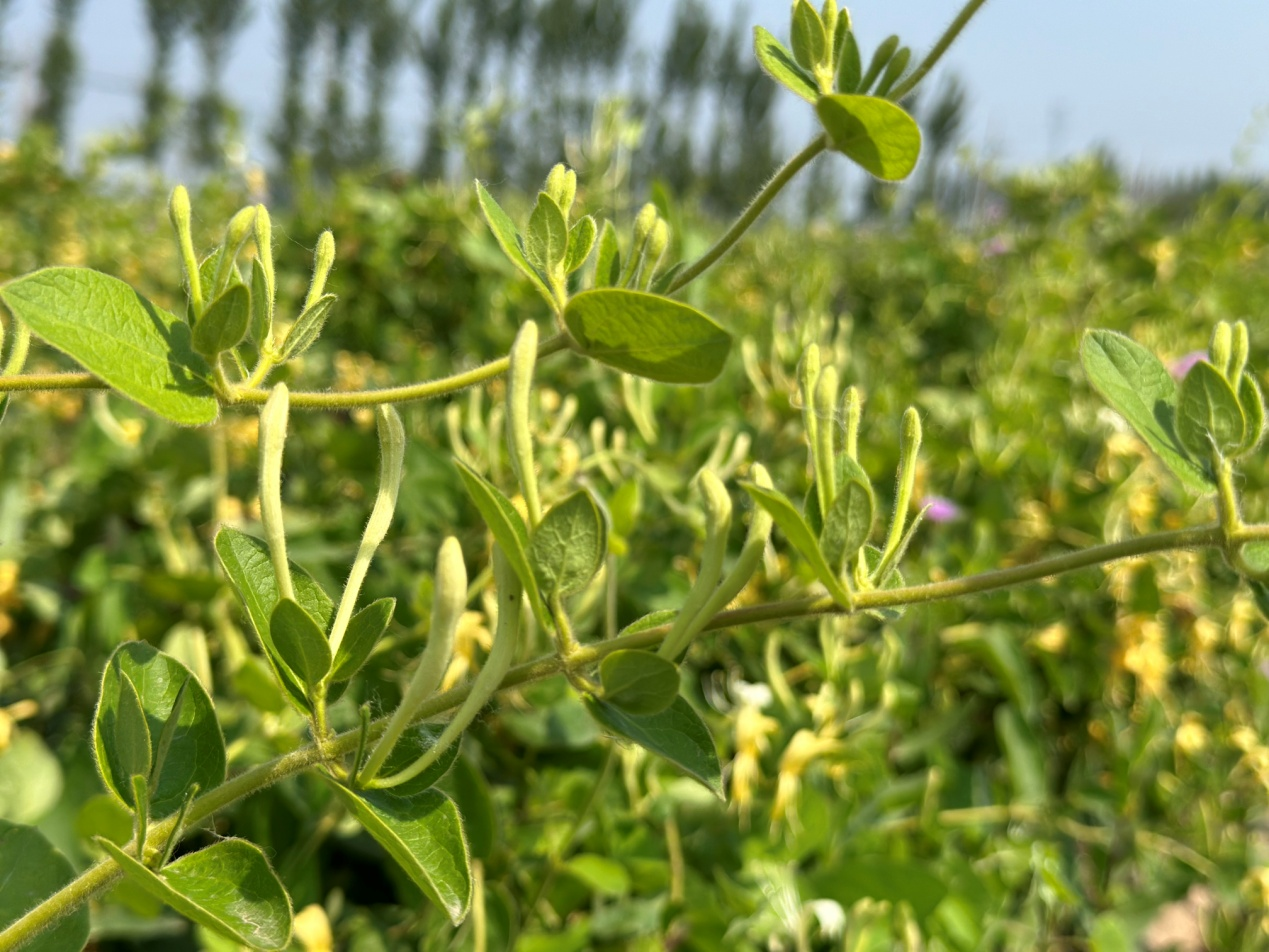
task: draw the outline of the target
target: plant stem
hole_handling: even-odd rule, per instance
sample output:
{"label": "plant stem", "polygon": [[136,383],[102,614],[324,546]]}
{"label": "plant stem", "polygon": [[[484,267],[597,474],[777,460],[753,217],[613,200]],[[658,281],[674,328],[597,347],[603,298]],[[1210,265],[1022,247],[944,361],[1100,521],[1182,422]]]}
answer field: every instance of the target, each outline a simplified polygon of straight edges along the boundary
{"label": "plant stem", "polygon": [[[455,392],[504,374],[509,366],[509,357],[502,357],[470,370],[427,381],[379,389],[340,392],[328,391],[299,391],[290,393],[291,409],[310,409],[336,410],[426,400]],[[95,390],[110,389],[109,385],[91,373],[53,373],[49,374],[23,374],[0,378],[0,393],[16,391],[80,390]],[[272,390],[255,387],[234,388],[231,400],[222,402],[226,405],[252,405],[266,402]],[[539,359],[570,348],[567,335],[559,334],[546,339],[539,346],[537,355]]]}
{"label": "plant stem", "polygon": [[789,181],[814,158],[828,147],[828,137],[822,134],[786,162],[763,187],[736,221],[703,255],[677,275],[666,290],[667,295],[672,294],[692,281],[723,257],[727,252],[751,226]]}
{"label": "plant stem", "polygon": [[[1224,529],[1218,524],[1168,531],[1091,547],[1018,566],[958,578],[888,590],[860,592],[855,595],[855,610],[905,606],[992,591],[1118,560],[1178,550],[1220,546],[1226,542]],[[0,952],[14,950],[65,915],[112,886],[123,876],[114,860],[103,859],[0,932]],[[322,763],[325,754],[315,745],[309,745],[247,770],[194,800],[184,823],[188,829],[243,798]],[[669,624],[593,644],[579,645],[567,660],[552,654],[510,669],[499,683],[499,691],[569,671],[584,671],[617,650],[654,647],[669,633]],[[846,612],[829,597],[821,595],[720,612],[703,627],[712,630]],[[471,692],[471,685],[463,685],[429,699],[417,708],[416,721],[434,718],[463,704]],[[332,757],[350,754],[358,747],[361,731],[359,727],[331,738],[324,753]],[[1234,541],[1269,540],[1269,524],[1242,526],[1234,535]],[[176,823],[175,817],[150,825],[149,840],[166,841]],[[371,724],[369,735],[376,738],[388,727],[386,716]]]}
{"label": "plant stem", "polygon": [[987,0],[968,0],[926,56],[911,74],[890,91],[888,98],[897,102],[901,100],[919,84],[942,57],[973,17],[985,4]]}

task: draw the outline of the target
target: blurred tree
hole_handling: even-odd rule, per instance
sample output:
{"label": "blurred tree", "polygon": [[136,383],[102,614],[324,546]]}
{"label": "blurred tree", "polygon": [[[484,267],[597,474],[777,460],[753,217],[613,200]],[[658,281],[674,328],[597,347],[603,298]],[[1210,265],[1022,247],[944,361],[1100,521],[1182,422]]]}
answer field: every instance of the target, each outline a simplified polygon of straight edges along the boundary
{"label": "blurred tree", "polygon": [[316,139],[314,153],[314,169],[321,176],[330,180],[340,169],[348,167],[352,144],[348,104],[349,58],[356,35],[366,24],[361,0],[325,0],[321,17],[327,28],[330,39],[330,54],[327,63],[323,118],[316,128]]}
{"label": "blurred tree", "polygon": [[427,179],[438,178],[444,174],[445,156],[443,123],[446,112],[445,102],[454,63],[454,42],[456,31],[456,20],[460,7],[458,0],[441,0],[433,16],[430,30],[421,31],[417,39],[416,54],[430,91],[430,104],[418,174]]}
{"label": "blurred tree", "polygon": [[31,117],[31,122],[49,128],[58,142],[65,142],[70,104],[79,75],[79,58],[73,42],[74,25],[82,6],[82,0],[56,0],[54,7],[53,27],[45,46],[39,70],[40,93],[36,107]]}
{"label": "blurred tree", "polygon": [[366,64],[366,81],[367,103],[361,131],[360,155],[361,161],[373,167],[381,167],[389,158],[385,130],[385,113],[392,81],[407,49],[413,3],[400,4],[393,0],[371,0],[366,16],[368,23],[368,54]]}
{"label": "blurred tree", "polygon": [[150,69],[143,91],[143,115],[139,150],[148,160],[157,161],[167,143],[175,101],[170,85],[171,60],[181,30],[187,23],[192,12],[190,0],[145,0],[146,18],[152,41],[152,52]]}
{"label": "blurred tree", "polygon": [[304,97],[304,80],[319,24],[319,11],[321,0],[286,0],[281,12],[284,53],[284,75],[279,123],[271,137],[271,143],[282,170],[289,171],[307,135],[307,115]]}
{"label": "blurred tree", "polygon": [[921,115],[925,148],[921,159],[923,167],[917,194],[917,201],[939,202],[943,161],[960,139],[967,110],[968,97],[966,87],[956,75],[949,75],[943,81],[930,108]]}
{"label": "blurred tree", "polygon": [[226,141],[237,123],[237,115],[221,91],[222,72],[233,37],[245,24],[249,11],[247,0],[193,0],[192,25],[202,61],[203,87],[192,106],[191,155],[197,164],[207,167],[219,166],[224,160]]}

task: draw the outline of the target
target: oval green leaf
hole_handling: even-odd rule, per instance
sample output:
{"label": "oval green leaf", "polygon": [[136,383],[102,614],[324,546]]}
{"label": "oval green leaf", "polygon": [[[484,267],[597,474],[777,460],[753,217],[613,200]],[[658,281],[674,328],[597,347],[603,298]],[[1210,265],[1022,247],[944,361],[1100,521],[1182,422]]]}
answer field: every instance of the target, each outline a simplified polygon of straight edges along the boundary
{"label": "oval green leaf", "polygon": [[724,799],[720,765],[714,743],[708,729],[691,705],[681,697],[677,697],[669,707],[659,713],[648,716],[631,715],[601,699],[588,696],[583,698],[593,717],[606,728],[664,758],[701,783],[720,799]]}
{"label": "oval green leaf", "polygon": [[544,275],[549,275],[562,268],[567,257],[569,244],[569,230],[564,214],[554,200],[544,192],[539,192],[535,206],[530,215],[525,240],[525,255],[529,262]]}
{"label": "oval green leaf", "polygon": [[340,799],[366,830],[389,854],[425,894],[442,909],[456,926],[464,920],[470,905],[472,884],[469,851],[457,807],[449,797],[431,787],[408,797],[395,790],[353,791],[320,773],[333,788]]}
{"label": "oval green leaf", "polygon": [[806,0],[796,0],[792,11],[791,44],[794,58],[798,65],[808,70],[814,69],[824,58],[828,44],[823,23],[814,7]]}
{"label": "oval green leaf", "polygon": [[36,271],[0,287],[0,300],[41,339],[60,350],[121,393],[160,416],[181,425],[203,425],[215,421],[220,407],[211,388],[209,366],[193,349],[189,328],[183,321],[151,303],[122,280],[88,269],[60,267]]}
{"label": "oval green leaf", "polygon": [[1189,458],[1176,433],[1177,387],[1168,370],[1154,354],[1124,335],[1108,330],[1094,329],[1086,332],[1081,349],[1082,362],[1089,381],[1106,402],[1128,422],[1174,474],[1191,489],[1201,492],[1211,491],[1215,485],[1204,468]]}
{"label": "oval green leaf", "polygon": [[190,920],[249,948],[269,951],[286,949],[290,945],[293,917],[290,897],[260,848],[242,839],[225,839],[201,850],[181,857],[155,873],[106,839],[98,839],[97,844],[120,865],[128,879]]}
{"label": "oval green leaf", "polygon": [[[93,725],[94,751],[98,769],[108,789],[125,804],[132,804],[130,765],[120,762],[113,738],[121,711],[121,685],[124,677],[135,687],[147,724],[149,738],[160,737],[167,746],[152,782],[151,815],[156,820],[177,812],[190,786],[196,783],[205,791],[223,784],[226,774],[224,741],[210,697],[191,672],[180,662],[143,642],[127,642],[114,651],[103,674],[99,702]],[[176,712],[175,725],[168,726],[174,708]]]}
{"label": "oval green leaf", "polygon": [[644,716],[660,713],[670,706],[678,696],[680,682],[677,666],[669,660],[649,651],[630,649],[623,649],[614,652],[603,659],[599,667],[604,700],[629,714]]}
{"label": "oval green leaf", "polygon": [[338,298],[333,294],[325,294],[303,310],[288,332],[282,346],[280,360],[285,362],[300,356],[308,350],[320,336],[331,309]]}
{"label": "oval green leaf", "polygon": [[518,229],[509,217],[480,181],[475,181],[477,197],[485,218],[499,246],[510,261],[526,276],[553,308],[557,303],[543,279],[529,262],[522,249]]}
{"label": "oval green leaf", "polygon": [[583,292],[570,298],[563,315],[565,323],[579,350],[584,354],[610,367],[661,382],[680,384],[705,384],[716,378],[724,367],[731,345],[731,335],[708,316],[680,302],[639,291],[609,288]]}
{"label": "oval green leaf", "polygon": [[276,605],[271,615],[270,628],[278,659],[288,667],[310,691],[331,671],[332,657],[329,644],[324,631],[312,617],[295,601],[283,598]]}
{"label": "oval green leaf", "polygon": [[236,346],[245,338],[251,321],[251,293],[244,284],[233,284],[210,305],[195,325],[192,336],[194,350],[210,360],[214,359],[217,355]]}
{"label": "oval green leaf", "polygon": [[607,553],[607,525],[602,513],[588,492],[579,490],[551,508],[533,532],[528,553],[534,572],[543,594],[548,597],[569,595],[584,588],[601,568]]}
{"label": "oval green leaf", "polygon": [[1246,420],[1246,429],[1244,441],[1239,448],[1239,455],[1253,452],[1259,445],[1264,433],[1266,421],[1266,410],[1263,395],[1258,383],[1250,373],[1244,372],[1239,382],[1238,400]]}
{"label": "oval green leaf", "polygon": [[918,125],[908,113],[895,103],[876,97],[840,93],[820,98],[816,104],[817,113],[834,147],[876,177],[885,181],[898,181],[907,177],[915,168],[921,149],[921,133]]}
{"label": "oval green leaf", "polygon": [[[76,872],[65,857],[52,846],[39,831],[31,827],[0,820],[0,884],[0,931],[73,880]],[[84,948],[89,938],[89,909],[86,902],[22,946],[25,952],[73,952]]]}
{"label": "oval green leaf", "polygon": [[[839,569],[844,560],[852,558],[867,541],[871,533],[875,509],[875,500],[870,482],[856,462],[843,455],[839,460],[839,488],[820,534],[821,549],[831,568]],[[840,479],[843,467],[841,460],[846,460],[847,479]]]}
{"label": "oval green leaf", "polygon": [[[303,688],[290,671],[279,667],[275,661],[276,651],[270,631],[271,616],[280,596],[267,543],[227,526],[221,528],[215,539],[215,546],[220,562],[243,604],[260,641],[265,657],[277,680],[293,703],[302,712],[308,713],[308,703]],[[334,604],[314,579],[292,561],[290,565],[296,600],[318,623],[325,630],[329,628],[334,611]]]}
{"label": "oval green leaf", "polygon": [[[117,680],[118,703],[113,712],[113,724],[106,727],[102,734],[102,740],[107,746],[107,758],[117,766],[115,777],[120,780],[137,776],[149,779],[152,763],[151,736],[139,695],[130,678],[116,668],[108,667],[106,676]],[[137,808],[130,778],[120,791],[130,807]]]}
{"label": "oval green leaf", "polygon": [[759,26],[754,28],[754,53],[762,70],[773,80],[809,102],[816,103],[820,93],[812,77],[798,65],[790,51],[766,29]]}
{"label": "oval green leaf", "polygon": [[1191,368],[1180,384],[1176,414],[1176,432],[1183,446],[1194,456],[1201,459],[1206,458],[1213,446],[1223,455],[1238,449],[1245,439],[1246,420],[1233,389],[1220,371],[1208,361],[1201,360]]}
{"label": "oval green leaf", "polygon": [[565,272],[569,274],[581,268],[589,256],[595,242],[597,231],[595,221],[591,216],[587,215],[578,220],[569,231],[568,250],[564,266]]}
{"label": "oval green leaf", "polygon": [[392,620],[396,602],[396,598],[386,597],[372,602],[356,613],[349,622],[343,639],[333,661],[332,682],[346,681],[355,675],[365,663],[372,651]]}

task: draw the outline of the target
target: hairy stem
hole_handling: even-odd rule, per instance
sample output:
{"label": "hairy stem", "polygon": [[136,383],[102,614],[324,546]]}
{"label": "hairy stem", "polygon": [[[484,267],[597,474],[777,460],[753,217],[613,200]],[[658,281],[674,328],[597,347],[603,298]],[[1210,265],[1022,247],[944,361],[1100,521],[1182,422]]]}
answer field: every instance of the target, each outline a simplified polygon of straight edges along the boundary
{"label": "hairy stem", "polygon": [[828,147],[827,135],[820,135],[807,146],[787,161],[763,187],[736,221],[702,256],[677,275],[666,290],[666,294],[671,294],[687,285],[723,257],[726,253],[753,224],[785,186],[814,158]]}
{"label": "hairy stem", "polygon": [[[855,594],[855,610],[913,605],[997,590],[1123,559],[1180,550],[1224,545],[1226,531],[1218,524],[1164,532],[1103,544],[1021,565],[948,580]],[[112,886],[123,874],[113,859],[103,859],[0,932],[0,952],[14,950],[65,915]],[[185,826],[192,827],[229,806],[273,784],[319,765],[325,755],[313,744],[248,769],[194,800],[189,810]],[[567,660],[552,654],[513,668],[500,680],[499,691],[569,671],[582,672],[617,650],[656,647],[670,630],[669,624],[594,644],[580,645]],[[708,631],[750,624],[780,622],[847,611],[825,594],[720,612],[704,626]],[[431,719],[460,707],[472,691],[471,685],[463,685],[428,699],[416,710],[416,720]],[[338,757],[356,751],[361,735],[360,727],[331,738],[324,754]],[[1234,542],[1269,540],[1269,524],[1241,526],[1234,534]],[[176,824],[175,817],[150,825],[149,840],[166,840]],[[375,739],[387,728],[388,717],[372,722],[369,734]]]}
{"label": "hairy stem", "polygon": [[919,84],[943,56],[973,17],[985,4],[987,0],[968,0],[929,52],[917,67],[891,91],[888,98],[896,102],[901,100]]}

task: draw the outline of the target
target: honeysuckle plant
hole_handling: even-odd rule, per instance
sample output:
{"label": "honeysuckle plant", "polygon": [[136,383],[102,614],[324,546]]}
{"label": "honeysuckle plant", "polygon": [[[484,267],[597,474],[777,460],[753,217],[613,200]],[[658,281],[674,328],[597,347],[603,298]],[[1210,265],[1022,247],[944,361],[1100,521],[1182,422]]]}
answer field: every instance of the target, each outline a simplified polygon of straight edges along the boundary
{"label": "honeysuckle plant", "polygon": [[[0,393],[109,389],[180,427],[210,427],[227,416],[258,412],[260,538],[224,525],[214,537],[215,555],[255,636],[255,651],[283,702],[308,724],[307,744],[229,777],[224,735],[209,693],[188,665],[140,640],[121,644],[104,667],[92,729],[92,752],[107,795],[129,816],[130,834],[122,843],[100,836],[101,859],[78,876],[38,830],[0,823],[0,949],[81,949],[88,939],[87,902],[122,881],[231,941],[257,949],[287,949],[293,935],[292,899],[262,849],[232,837],[172,859],[182,840],[232,803],[299,773],[314,774],[433,904],[457,925],[469,914],[477,888],[467,817],[437,784],[455,764],[463,734],[498,693],[562,673],[606,734],[665,759],[721,799],[728,791],[707,723],[680,690],[679,662],[696,639],[729,626],[862,613],[891,613],[935,599],[961,598],[1143,554],[1215,547],[1269,604],[1269,526],[1245,522],[1238,493],[1237,464],[1258,452],[1266,426],[1263,394],[1248,365],[1247,324],[1218,322],[1207,353],[1178,383],[1155,355],[1122,334],[1090,330],[1080,355],[1089,381],[1189,490],[1216,498],[1218,521],[1125,539],[959,578],[910,583],[903,567],[926,510],[913,513],[923,432],[920,410],[910,406],[898,421],[898,464],[889,523],[879,531],[879,497],[859,455],[864,396],[813,343],[802,354],[791,399],[801,407],[812,486],[800,503],[776,486],[768,469],[729,434],[690,481],[690,502],[675,504],[704,534],[693,582],[681,604],[584,643],[576,634],[576,608],[594,588],[614,595],[613,563],[635,525],[582,479],[542,479],[541,455],[552,434],[535,427],[537,380],[548,357],[567,354],[624,375],[623,394],[642,437],[656,436],[644,381],[706,387],[733,358],[726,322],[673,297],[721,259],[795,175],[819,153],[833,149],[882,180],[903,180],[916,166],[922,138],[903,104],[982,4],[972,0],[920,62],[892,36],[865,58],[844,7],[794,3],[788,47],[759,27],[753,38],[759,64],[774,80],[812,104],[823,130],[785,165],[714,245],[693,261],[671,261],[671,227],[654,203],[642,207],[628,232],[581,210],[575,172],[553,167],[524,221],[515,221],[480,182],[476,198],[498,246],[549,307],[551,329],[523,320],[506,357],[449,376],[385,389],[301,391],[278,379],[338,318],[337,298],[325,290],[337,250],[330,231],[317,238],[311,280],[296,314],[279,314],[270,213],[256,204],[231,216],[219,245],[201,258],[192,238],[190,196],[178,186],[169,205],[187,302],[183,313],[166,312],[118,278],[83,268],[47,268],[0,286],[10,319]],[[454,471],[493,540],[488,566],[469,578],[470,553],[447,533],[436,554],[427,641],[393,710],[376,717],[363,705],[356,728],[336,732],[329,713],[379,645],[396,612],[393,597],[362,604],[362,585],[410,484],[400,403],[449,396],[503,376],[501,407],[483,433],[509,464],[502,479],[464,449],[454,420]],[[332,594],[290,557],[281,483],[291,418],[298,412],[373,408],[379,451],[379,483],[342,590]],[[815,586],[796,599],[729,607],[762,569],[773,545],[806,563]],[[445,687],[468,601],[491,586],[492,643],[476,675]],[[781,762],[792,789],[808,761],[841,748],[837,738],[807,729]],[[71,374],[24,373],[32,339],[60,350],[84,369]],[[597,466],[612,465],[619,442],[601,426],[591,432]],[[730,551],[737,497],[752,501],[742,544]],[[547,655],[525,659],[537,633],[550,640]],[[749,757],[762,747],[766,734],[751,730]],[[553,426],[561,432],[576,411],[575,401]]]}

